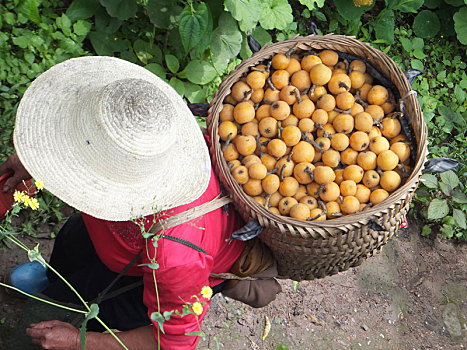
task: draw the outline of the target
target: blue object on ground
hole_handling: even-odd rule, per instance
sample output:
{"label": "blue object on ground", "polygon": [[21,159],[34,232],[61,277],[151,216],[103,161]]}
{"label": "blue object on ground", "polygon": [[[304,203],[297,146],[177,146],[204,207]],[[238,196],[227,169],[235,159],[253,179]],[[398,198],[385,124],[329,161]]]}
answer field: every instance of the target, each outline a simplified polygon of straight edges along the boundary
{"label": "blue object on ground", "polygon": [[7,283],[14,287],[19,289],[24,292],[34,295],[40,293],[46,289],[49,285],[49,281],[46,274],[47,268],[43,266],[37,262],[29,262],[17,266],[11,270],[7,278]]}

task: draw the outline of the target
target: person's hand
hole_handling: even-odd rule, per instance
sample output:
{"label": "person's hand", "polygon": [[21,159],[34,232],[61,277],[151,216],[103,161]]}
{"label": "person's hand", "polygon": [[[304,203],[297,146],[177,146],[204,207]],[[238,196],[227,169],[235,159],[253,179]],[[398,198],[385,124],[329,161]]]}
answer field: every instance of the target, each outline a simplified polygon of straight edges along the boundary
{"label": "person's hand", "polygon": [[57,350],[81,350],[80,339],[80,331],[70,324],[56,320],[46,321],[35,324],[31,324],[31,328],[26,329],[26,333],[31,339],[34,344],[41,345],[42,349]]}
{"label": "person's hand", "polygon": [[8,178],[4,185],[0,190],[5,193],[10,191],[12,193],[19,183],[20,183],[24,180],[28,180],[32,177],[24,167],[19,159],[18,155],[14,152],[0,167],[0,174],[9,173],[7,172],[12,172],[12,176]]}

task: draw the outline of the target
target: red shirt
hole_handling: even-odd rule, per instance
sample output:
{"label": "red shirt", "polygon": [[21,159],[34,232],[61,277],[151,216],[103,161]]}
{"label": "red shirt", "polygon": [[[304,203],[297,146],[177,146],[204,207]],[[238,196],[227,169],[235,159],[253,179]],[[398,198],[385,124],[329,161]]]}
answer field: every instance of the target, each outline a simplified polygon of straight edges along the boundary
{"label": "red shirt", "polygon": [[[127,275],[142,276],[144,281],[144,292],[143,301],[148,308],[149,324],[151,314],[157,310],[160,303],[160,312],[176,310],[181,311],[185,301],[196,302],[192,295],[199,295],[203,286],[215,286],[223,280],[209,278],[210,273],[228,272],[235,261],[244,249],[244,242],[233,240],[229,245],[229,238],[232,232],[243,226],[244,222],[230,204],[227,213],[221,208],[183,224],[164,230],[164,234],[184,239],[204,249],[208,254],[203,253],[177,242],[166,239],[159,239],[155,248],[153,239],[145,240],[142,236],[140,227],[132,222],[111,222],[95,218],[83,213],[83,217],[90,236],[99,257],[108,268],[118,273],[144,248],[141,259],[128,271]],[[186,336],[185,333],[199,331],[201,323],[210,303],[208,301],[199,317],[199,326],[194,314],[182,317],[172,314],[171,318],[162,325],[165,333],[159,332],[161,348],[174,350],[194,349],[198,341],[198,336]],[[211,169],[211,178],[207,189],[201,197],[189,204],[180,206],[164,212],[144,217],[144,224],[146,231],[155,222],[214,199],[220,192],[219,181]],[[158,268],[154,270],[143,264],[149,264],[155,255]],[[158,339],[157,322],[153,321],[155,338]],[[158,304],[154,279],[157,283]]]}

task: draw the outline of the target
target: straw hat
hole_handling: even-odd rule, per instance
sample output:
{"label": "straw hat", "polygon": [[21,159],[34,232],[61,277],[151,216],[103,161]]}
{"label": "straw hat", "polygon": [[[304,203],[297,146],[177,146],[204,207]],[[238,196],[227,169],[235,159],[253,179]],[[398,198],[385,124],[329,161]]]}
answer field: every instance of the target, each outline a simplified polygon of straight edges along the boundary
{"label": "straw hat", "polygon": [[198,198],[207,188],[211,172],[209,152],[196,120],[180,96],[166,83],[143,67],[116,58],[91,56],[70,59],[53,67],[35,79],[25,93],[18,107],[14,135],[15,148],[22,163],[32,176],[43,181],[45,188],[68,204],[94,217],[114,221],[128,220],[189,203]]}

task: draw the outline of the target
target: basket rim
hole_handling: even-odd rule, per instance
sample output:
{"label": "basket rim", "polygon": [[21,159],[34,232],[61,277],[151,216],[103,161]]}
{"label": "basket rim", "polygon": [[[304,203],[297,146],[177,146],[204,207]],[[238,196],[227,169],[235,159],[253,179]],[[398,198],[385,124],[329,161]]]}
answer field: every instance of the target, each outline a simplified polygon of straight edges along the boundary
{"label": "basket rim", "polygon": [[[402,81],[402,87],[395,86],[399,91],[402,99],[408,99],[414,105],[414,109],[420,123],[419,134],[417,140],[417,158],[411,173],[403,185],[389,195],[388,199],[363,211],[330,220],[318,221],[304,221],[285,216],[275,214],[259,204],[248,195],[242,189],[232,178],[229,171],[225,171],[227,164],[222,156],[216,158],[218,167],[222,167],[226,176],[226,180],[230,183],[229,190],[234,191],[256,216],[265,217],[271,221],[283,225],[290,225],[327,234],[331,232],[321,229],[330,229],[338,227],[361,225],[382,216],[385,210],[392,208],[412,190],[416,188],[426,159],[427,151],[427,128],[419,102],[413,95],[408,93],[403,95],[400,90],[404,88],[409,91],[413,91],[405,75],[396,63],[388,56],[368,43],[359,41],[353,36],[327,34],[322,36],[318,35],[301,36],[297,35],[287,40],[265,45],[258,51],[235,67],[223,80],[210,104],[208,112],[208,118],[211,122],[209,126],[212,145],[216,157],[220,147],[219,139],[217,133],[217,120],[220,109],[213,110],[222,105],[223,99],[227,94],[220,96],[216,93],[225,88],[230,91],[231,78],[237,75],[241,76],[240,71],[248,68],[269,57],[263,55],[266,50],[273,52],[283,52],[283,50],[273,50],[280,46],[288,45],[292,46],[296,45],[299,50],[303,45],[314,44],[321,46],[331,39],[344,41],[371,52],[376,56],[382,56]],[[367,62],[369,57],[362,58]],[[214,123],[210,118],[216,119]],[[392,82],[391,78],[385,77]],[[415,117],[411,116],[412,122]],[[388,202],[391,198],[393,202]],[[414,129],[414,133],[418,132]]]}

